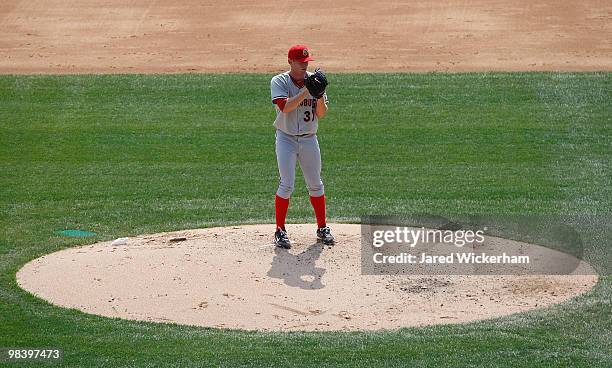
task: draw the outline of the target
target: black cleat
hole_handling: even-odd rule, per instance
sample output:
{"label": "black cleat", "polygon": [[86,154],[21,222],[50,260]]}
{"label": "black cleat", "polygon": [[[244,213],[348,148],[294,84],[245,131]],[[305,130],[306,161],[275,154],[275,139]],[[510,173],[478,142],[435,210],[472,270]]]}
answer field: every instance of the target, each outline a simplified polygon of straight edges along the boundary
{"label": "black cleat", "polygon": [[286,231],[282,230],[283,229],[278,228],[275,233],[275,245],[280,248],[286,249],[290,249],[291,247],[291,243],[289,239],[288,238]]}
{"label": "black cleat", "polygon": [[335,242],[334,237],[331,235],[330,228],[326,226],[318,229],[316,235],[317,233],[317,239],[323,242],[323,244],[327,245],[331,245],[335,244]]}

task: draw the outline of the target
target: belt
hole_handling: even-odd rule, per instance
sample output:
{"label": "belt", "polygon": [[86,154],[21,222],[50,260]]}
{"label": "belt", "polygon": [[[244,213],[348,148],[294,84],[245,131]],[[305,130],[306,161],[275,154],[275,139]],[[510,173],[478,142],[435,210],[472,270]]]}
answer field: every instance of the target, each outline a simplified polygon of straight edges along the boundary
{"label": "belt", "polygon": [[315,133],[304,133],[306,134],[295,135],[295,137],[301,137],[310,136],[314,134]]}

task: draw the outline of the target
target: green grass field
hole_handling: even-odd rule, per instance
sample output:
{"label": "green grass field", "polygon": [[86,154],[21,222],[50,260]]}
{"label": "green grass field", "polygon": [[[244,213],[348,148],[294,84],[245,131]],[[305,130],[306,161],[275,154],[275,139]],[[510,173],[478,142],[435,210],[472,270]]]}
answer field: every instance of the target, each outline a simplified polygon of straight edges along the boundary
{"label": "green grass field", "polygon": [[[0,76],[0,348],[55,346],[64,350],[64,366],[355,366],[468,367],[472,366],[561,367],[612,367],[612,279],[609,275],[612,262],[612,73],[477,73],[469,74],[330,74],[330,111],[319,127],[329,216],[333,221],[356,222],[365,214],[470,213],[562,216],[579,229],[587,245],[585,257],[603,275],[594,290],[562,305],[477,323],[383,332],[343,333],[255,333],[115,320],[54,307],[16,287],[15,273],[26,261],[59,249],[124,236],[217,225],[273,222],[273,199],[278,180],[274,149],[273,109],[269,99],[269,74],[200,75],[34,76]],[[300,175],[289,213],[289,222],[314,222],[305,186]],[[55,233],[68,228],[97,232],[93,238],[67,238]]]}

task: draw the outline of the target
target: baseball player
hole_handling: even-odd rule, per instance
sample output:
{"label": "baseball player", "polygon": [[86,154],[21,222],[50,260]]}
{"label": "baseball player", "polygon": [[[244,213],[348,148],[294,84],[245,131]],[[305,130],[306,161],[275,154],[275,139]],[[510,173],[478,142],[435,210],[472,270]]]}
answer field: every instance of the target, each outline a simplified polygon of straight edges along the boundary
{"label": "baseball player", "polygon": [[288,50],[289,71],[274,76],[271,81],[271,97],[277,114],[274,123],[276,130],[276,154],[280,178],[278,189],[275,198],[275,209],[276,221],[275,242],[276,246],[287,249],[292,247],[285,228],[285,222],[291,195],[294,189],[296,162],[300,163],[317,221],[318,228],[316,232],[317,239],[328,245],[334,244],[334,239],[326,222],[326,213],[324,187],[321,178],[321,155],[316,134],[319,120],[325,116],[328,110],[328,100],[325,91],[327,80],[324,74],[318,70],[313,73],[307,71],[309,61],[313,61],[307,47],[303,45],[295,45]]}

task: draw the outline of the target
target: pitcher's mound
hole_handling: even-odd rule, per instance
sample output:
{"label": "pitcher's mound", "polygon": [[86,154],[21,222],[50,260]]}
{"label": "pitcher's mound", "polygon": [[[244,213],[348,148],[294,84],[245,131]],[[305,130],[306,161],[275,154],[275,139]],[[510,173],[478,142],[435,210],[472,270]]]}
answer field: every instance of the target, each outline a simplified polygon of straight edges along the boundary
{"label": "pitcher's mound", "polygon": [[275,248],[272,243],[274,225],[253,225],[181,231],[129,238],[126,244],[114,246],[107,242],[60,251],[29,262],[17,273],[17,281],[21,287],[54,304],[94,314],[128,319],[247,330],[371,330],[465,322],[516,313],[561,302],[590,289],[597,281],[597,275],[542,276],[361,276],[360,259],[360,225],[344,224],[330,224],[338,244],[331,248],[316,243],[314,224],[287,225],[294,248],[288,251]]}

